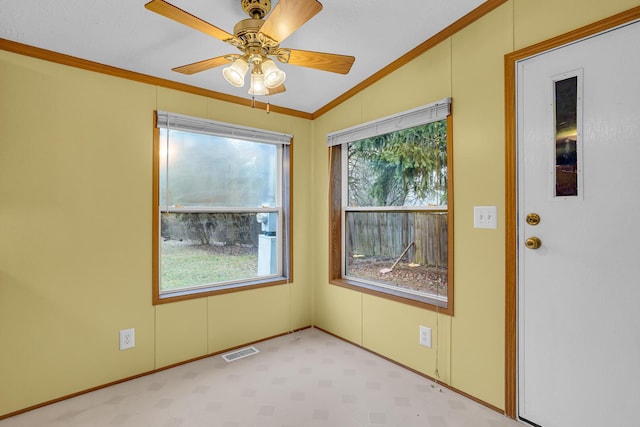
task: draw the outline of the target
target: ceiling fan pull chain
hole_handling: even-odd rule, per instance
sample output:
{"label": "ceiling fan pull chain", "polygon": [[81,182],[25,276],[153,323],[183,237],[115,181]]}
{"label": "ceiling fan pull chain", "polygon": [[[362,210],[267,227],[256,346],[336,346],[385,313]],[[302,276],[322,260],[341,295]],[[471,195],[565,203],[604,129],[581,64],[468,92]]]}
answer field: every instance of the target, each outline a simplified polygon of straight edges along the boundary
{"label": "ceiling fan pull chain", "polygon": [[252,96],[251,104],[251,108],[255,108],[255,98],[256,97]]}

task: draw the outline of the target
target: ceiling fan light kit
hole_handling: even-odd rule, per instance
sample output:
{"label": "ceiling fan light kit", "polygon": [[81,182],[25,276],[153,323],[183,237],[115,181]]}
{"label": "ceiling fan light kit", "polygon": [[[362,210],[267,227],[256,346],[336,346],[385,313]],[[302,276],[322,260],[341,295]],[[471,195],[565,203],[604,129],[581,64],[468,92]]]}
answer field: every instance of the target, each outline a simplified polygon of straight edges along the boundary
{"label": "ceiling fan light kit", "polygon": [[268,59],[263,62],[261,67],[264,77],[265,86],[270,89],[279,86],[285,82],[286,76],[285,72],[279,69],[276,65],[271,59]]}
{"label": "ceiling fan light kit", "polygon": [[264,75],[261,73],[255,73],[255,72],[251,74],[251,82],[250,87],[248,93],[253,96],[260,95],[268,95],[269,92],[264,82]]}
{"label": "ceiling fan light kit", "polygon": [[245,78],[246,74],[248,70],[249,66],[248,62],[243,58],[237,58],[232,64],[232,65],[223,69],[223,76],[227,82],[233,86],[238,87],[244,86]]}
{"label": "ceiling fan light kit", "polygon": [[271,95],[284,92],[285,72],[279,69],[273,59],[283,63],[343,74],[347,74],[356,59],[352,56],[283,48],[279,44],[320,11],[323,6],[316,0],[280,0],[271,12],[271,0],[240,0],[243,11],[248,14],[250,18],[239,21],[234,27],[233,35],[163,0],[153,0],[144,5],[147,9],[227,43],[240,50],[241,54],[230,54],[205,60],[174,68],[173,71],[185,74],[192,74],[210,69],[231,62],[231,65],[223,69],[222,74],[226,81],[234,87],[244,87],[246,73],[251,69],[250,95]]}
{"label": "ceiling fan light kit", "polygon": [[261,87],[255,85],[263,86],[267,89],[273,89],[283,84],[286,78],[286,74],[276,66],[276,64],[270,59],[259,56],[251,56],[249,59],[242,57],[235,59],[232,65],[223,69],[223,75],[226,81],[233,86],[238,87],[243,87],[245,82],[245,77],[251,64],[252,65],[251,78],[251,84],[249,90],[249,94],[254,95],[265,95],[270,94]]}

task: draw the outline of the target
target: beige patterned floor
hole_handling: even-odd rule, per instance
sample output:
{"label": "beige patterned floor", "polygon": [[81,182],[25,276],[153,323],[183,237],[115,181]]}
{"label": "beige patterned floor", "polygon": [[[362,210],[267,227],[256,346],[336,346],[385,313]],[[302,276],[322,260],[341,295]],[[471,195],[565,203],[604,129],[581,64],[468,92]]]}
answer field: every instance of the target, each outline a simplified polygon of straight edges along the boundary
{"label": "beige patterned floor", "polygon": [[474,427],[514,427],[522,425],[394,364],[316,329],[308,329],[253,345],[261,352],[255,355],[227,363],[219,355],[87,394],[1,421],[0,427],[28,426],[85,427],[91,426],[172,427]]}

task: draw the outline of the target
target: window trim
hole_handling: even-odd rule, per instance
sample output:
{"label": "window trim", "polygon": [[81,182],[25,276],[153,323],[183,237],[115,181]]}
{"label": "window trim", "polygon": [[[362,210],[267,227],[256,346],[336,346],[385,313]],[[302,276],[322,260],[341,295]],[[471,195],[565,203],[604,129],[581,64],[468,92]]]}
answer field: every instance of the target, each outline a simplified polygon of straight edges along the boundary
{"label": "window trim", "polygon": [[[204,119],[160,111],[153,111],[153,148],[152,243],[152,304],[156,305],[235,292],[293,283],[293,160],[293,136],[288,134],[273,132]],[[200,287],[196,289],[185,289],[167,293],[160,293],[160,205],[160,129],[170,123],[170,129],[174,129],[273,144],[283,145],[281,167],[278,172],[282,177],[282,187],[278,190],[282,192],[282,242],[283,246],[282,275],[277,277],[270,277],[219,286]]]}
{"label": "window trim", "polygon": [[[442,101],[407,111],[412,113],[439,106],[444,102],[448,105],[446,116],[427,121],[426,123],[446,119],[447,127],[447,154],[448,228],[447,232],[448,246],[448,273],[447,303],[446,307],[433,303],[434,299],[426,297],[409,297],[410,292],[372,285],[366,282],[343,277],[342,255],[344,250],[343,243],[343,205],[342,194],[343,167],[342,156],[343,144],[352,142],[348,140],[335,138],[336,135],[366,135],[361,138],[356,137],[353,141],[377,135],[375,134],[356,133],[358,126],[328,135],[329,185],[329,233],[328,275],[330,284],[363,293],[453,316],[454,310],[454,220],[453,165],[453,123],[450,97]],[[376,120],[361,125],[373,130],[381,128],[376,126]],[[401,118],[401,113],[380,120]],[[390,211],[406,211],[402,208],[390,209]],[[412,124],[403,128],[418,126],[423,123]],[[396,127],[388,132],[400,129]]]}

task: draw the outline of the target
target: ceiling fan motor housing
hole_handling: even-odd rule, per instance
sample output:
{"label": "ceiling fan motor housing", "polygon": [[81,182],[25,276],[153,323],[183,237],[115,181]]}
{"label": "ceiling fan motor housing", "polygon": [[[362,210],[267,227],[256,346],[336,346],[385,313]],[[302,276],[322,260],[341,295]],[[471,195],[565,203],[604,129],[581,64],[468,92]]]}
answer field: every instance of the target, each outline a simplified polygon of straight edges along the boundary
{"label": "ceiling fan motor housing", "polygon": [[248,14],[252,18],[262,19],[268,14],[271,9],[271,0],[241,0],[241,5],[244,12]]}
{"label": "ceiling fan motor housing", "polygon": [[231,44],[237,47],[246,54],[256,54],[264,56],[270,54],[271,50],[277,47],[278,43],[259,33],[260,30],[265,21],[258,19],[249,18],[239,21],[234,28],[234,38],[228,41]]}

